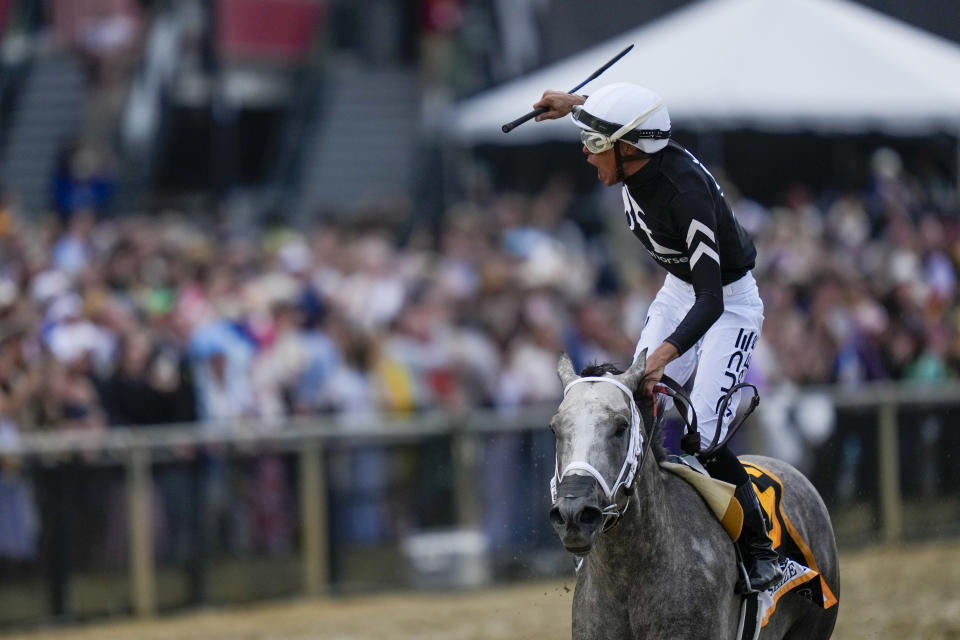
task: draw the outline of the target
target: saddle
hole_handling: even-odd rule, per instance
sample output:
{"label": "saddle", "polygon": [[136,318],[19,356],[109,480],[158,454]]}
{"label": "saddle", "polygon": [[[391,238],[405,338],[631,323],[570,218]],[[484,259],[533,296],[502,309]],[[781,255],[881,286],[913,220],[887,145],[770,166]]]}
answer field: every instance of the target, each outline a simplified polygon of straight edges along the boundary
{"label": "saddle", "polygon": [[[773,473],[756,464],[741,462],[750,478],[767,521],[771,526],[769,533],[774,549],[779,553],[783,580],[766,591],[745,596],[742,617],[755,619],[756,633],[745,633],[740,637],[754,637],[768,621],[782,595],[792,591],[825,609],[835,606],[837,599],[821,575],[811,549],[781,508],[783,485]],[[734,485],[710,477],[694,456],[670,456],[668,460],[660,463],[661,467],[687,481],[702,497],[734,542],[738,539],[742,528],[743,516],[742,509],[733,495]],[[749,623],[745,627],[741,619],[741,629],[750,628]]]}
{"label": "saddle", "polygon": [[685,480],[698,492],[725,529],[732,541],[736,542],[741,534],[743,519],[743,513],[742,508],[734,496],[735,485],[711,477],[696,457],[688,455],[683,456],[669,456],[668,460],[660,463],[661,468],[671,472]]}

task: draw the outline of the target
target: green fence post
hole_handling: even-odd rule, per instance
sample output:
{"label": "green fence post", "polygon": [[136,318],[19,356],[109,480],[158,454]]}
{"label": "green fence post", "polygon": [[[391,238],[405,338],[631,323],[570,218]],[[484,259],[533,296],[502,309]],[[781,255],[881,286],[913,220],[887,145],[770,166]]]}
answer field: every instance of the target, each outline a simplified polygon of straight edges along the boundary
{"label": "green fence post", "polygon": [[130,579],[132,589],[133,611],[138,617],[148,617],[154,615],[157,609],[154,555],[151,526],[151,486],[151,460],[150,451],[145,447],[134,447],[129,452],[126,477],[128,508]]}
{"label": "green fence post", "polygon": [[480,445],[477,434],[469,430],[463,424],[451,432],[451,442],[454,473],[453,481],[454,485],[455,510],[458,526],[465,528],[477,527],[481,521],[480,502],[477,487],[478,464]]}
{"label": "green fence post", "polygon": [[322,466],[323,449],[319,440],[311,439],[302,443],[300,451],[300,472],[299,476],[303,539],[303,569],[304,589],[307,595],[315,596],[326,592],[329,566],[328,549],[327,496],[325,475]]}
{"label": "green fence post", "polygon": [[902,541],[903,527],[898,444],[897,404],[886,402],[880,406],[879,415],[878,462],[882,533],[884,541],[888,544],[897,544]]}

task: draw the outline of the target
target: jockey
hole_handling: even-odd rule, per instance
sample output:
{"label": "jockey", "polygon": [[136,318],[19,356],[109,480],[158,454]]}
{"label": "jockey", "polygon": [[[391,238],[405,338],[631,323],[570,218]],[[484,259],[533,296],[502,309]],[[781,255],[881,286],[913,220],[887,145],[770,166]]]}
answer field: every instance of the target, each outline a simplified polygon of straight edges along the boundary
{"label": "jockey", "polygon": [[[697,371],[690,399],[698,417],[701,448],[707,448],[719,427],[721,442],[740,402],[740,391],[733,393],[722,419],[718,414],[720,402],[732,385],[742,381],[761,330],[764,309],[752,273],[757,253],[753,242],[735,218],[713,176],[688,150],[670,139],[670,118],[661,98],[651,90],[627,82],[607,85],[588,97],[547,90],[533,108],[548,108],[536,120],[553,119],[570,114],[579,129],[586,161],[597,169],[597,179],[608,187],[621,183],[627,225],[654,260],[668,271],[665,281],[650,307],[634,355],[648,349],[644,392],[653,396],[655,384],[666,374],[684,385]],[[745,470],[725,445],[701,461],[712,476],[736,485],[735,494],[744,511],[744,526],[738,542],[754,590],[765,590],[781,579],[778,555],[772,548],[760,507]]]}

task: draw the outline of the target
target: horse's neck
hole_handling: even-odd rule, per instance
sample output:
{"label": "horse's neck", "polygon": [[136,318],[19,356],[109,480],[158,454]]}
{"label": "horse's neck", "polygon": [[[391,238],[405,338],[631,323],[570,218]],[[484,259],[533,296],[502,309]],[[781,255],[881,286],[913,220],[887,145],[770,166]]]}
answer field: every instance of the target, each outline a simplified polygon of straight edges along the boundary
{"label": "horse's neck", "polygon": [[671,541],[676,539],[676,524],[667,490],[659,465],[652,457],[644,463],[644,468],[634,485],[635,489],[629,507],[616,526],[600,536],[590,557],[595,567],[610,576],[620,574],[627,582],[632,582],[634,577],[628,572],[618,571],[608,572],[605,568],[618,567],[672,565],[675,548]]}

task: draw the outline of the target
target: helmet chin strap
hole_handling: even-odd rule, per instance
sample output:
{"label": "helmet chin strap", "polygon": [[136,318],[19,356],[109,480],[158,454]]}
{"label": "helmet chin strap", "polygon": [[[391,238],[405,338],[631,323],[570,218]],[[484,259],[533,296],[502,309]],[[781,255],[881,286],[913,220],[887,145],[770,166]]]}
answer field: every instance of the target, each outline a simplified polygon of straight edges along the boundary
{"label": "helmet chin strap", "polygon": [[615,141],[614,146],[614,154],[616,166],[617,178],[617,183],[623,183],[625,178],[623,168],[623,163],[621,154],[619,148],[619,143]]}
{"label": "helmet chin strap", "polygon": [[648,155],[644,154],[627,156],[623,156],[620,151],[619,141],[614,143],[613,149],[615,158],[617,181],[619,183],[623,183],[625,179],[623,164],[625,162],[648,159]]}

